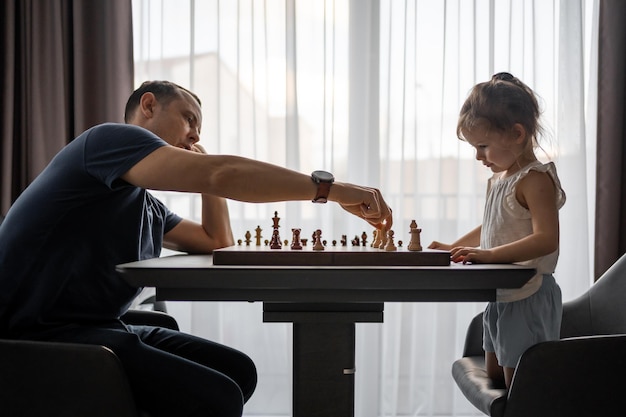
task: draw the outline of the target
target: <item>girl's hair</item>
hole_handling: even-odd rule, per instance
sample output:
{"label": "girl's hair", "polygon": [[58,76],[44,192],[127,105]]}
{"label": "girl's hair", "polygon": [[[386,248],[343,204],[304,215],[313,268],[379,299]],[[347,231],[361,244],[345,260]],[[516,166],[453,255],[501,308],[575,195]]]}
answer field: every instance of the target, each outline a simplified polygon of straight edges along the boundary
{"label": "girl's hair", "polygon": [[163,105],[167,105],[173,100],[181,97],[181,92],[188,92],[201,107],[201,102],[197,95],[190,91],[174,83],[167,81],[146,81],[132,93],[127,102],[125,109],[124,120],[128,123],[135,111],[139,106],[140,100],[143,95],[148,92],[153,93],[157,100],[161,102]]}
{"label": "girl's hair", "polygon": [[544,130],[539,121],[541,113],[535,93],[524,83],[509,73],[503,72],[493,75],[490,81],[480,83],[474,86],[460,111],[456,132],[459,139],[465,140],[462,134],[462,130],[471,129],[480,124],[486,124],[488,128],[494,128],[502,131],[506,131],[512,128],[514,124],[518,123],[522,125],[531,139],[533,147],[538,147],[537,138]]}

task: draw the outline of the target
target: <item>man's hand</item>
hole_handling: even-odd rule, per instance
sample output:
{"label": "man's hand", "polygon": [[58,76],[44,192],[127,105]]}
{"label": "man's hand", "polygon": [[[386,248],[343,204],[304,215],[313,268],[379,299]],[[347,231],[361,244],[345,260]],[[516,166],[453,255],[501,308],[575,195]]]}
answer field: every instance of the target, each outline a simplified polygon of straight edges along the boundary
{"label": "man's hand", "polygon": [[194,152],[203,154],[207,154],[207,153],[203,146],[198,143],[191,145],[191,151]]}
{"label": "man's hand", "polygon": [[393,224],[393,220],[392,211],[385,201],[380,191],[374,188],[355,186],[351,184],[340,183],[336,183],[331,190],[332,194],[334,187],[341,184],[341,200],[337,199],[337,203],[345,210],[358,217],[362,218],[375,228],[380,229],[390,230]]}

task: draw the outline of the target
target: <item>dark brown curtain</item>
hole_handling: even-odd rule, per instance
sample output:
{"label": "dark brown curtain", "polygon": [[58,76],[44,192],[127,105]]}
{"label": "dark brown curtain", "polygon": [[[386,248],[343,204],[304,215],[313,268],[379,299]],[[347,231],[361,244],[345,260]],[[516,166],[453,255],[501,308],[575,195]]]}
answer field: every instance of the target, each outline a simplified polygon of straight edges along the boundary
{"label": "dark brown curtain", "polygon": [[626,16],[626,0],[601,0],[599,20],[598,105],[597,171],[596,200],[595,273],[596,279],[626,251],[626,26],[623,21]]}
{"label": "dark brown curtain", "polygon": [[131,0],[3,0],[0,9],[0,79],[2,94],[0,113],[0,214],[4,215],[12,203],[27,185],[34,179],[61,148],[88,127],[104,122],[123,122],[123,106],[133,87],[132,13]]}

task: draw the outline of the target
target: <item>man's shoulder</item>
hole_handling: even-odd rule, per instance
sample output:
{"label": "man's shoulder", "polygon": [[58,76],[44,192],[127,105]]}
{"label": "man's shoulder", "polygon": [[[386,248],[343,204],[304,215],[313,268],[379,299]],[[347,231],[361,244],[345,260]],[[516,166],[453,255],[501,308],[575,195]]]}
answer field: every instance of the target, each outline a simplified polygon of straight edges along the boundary
{"label": "man's shoulder", "polygon": [[86,142],[91,149],[100,150],[113,147],[119,149],[127,147],[132,148],[156,145],[158,146],[165,145],[165,141],[150,131],[146,129],[136,125],[116,123],[104,123],[90,128],[77,138],[78,139]]}
{"label": "man's shoulder", "polygon": [[90,135],[94,134],[99,135],[105,134],[106,135],[125,135],[123,134],[142,136],[157,137],[153,133],[146,129],[142,127],[136,125],[120,123],[101,123],[103,124],[96,125],[85,131],[85,134]]}

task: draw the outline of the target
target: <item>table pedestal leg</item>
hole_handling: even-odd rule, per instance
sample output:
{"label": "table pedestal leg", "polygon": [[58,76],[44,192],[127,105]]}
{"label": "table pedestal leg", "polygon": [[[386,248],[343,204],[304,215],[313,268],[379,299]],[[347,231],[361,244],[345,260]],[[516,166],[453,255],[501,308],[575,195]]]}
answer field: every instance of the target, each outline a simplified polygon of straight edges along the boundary
{"label": "table pedestal leg", "polygon": [[384,303],[264,303],[264,322],[293,322],[293,417],[354,417],[355,351],[355,322],[383,322]]}
{"label": "table pedestal leg", "polygon": [[355,333],[355,323],[293,323],[293,378],[293,417],[354,417]]}

